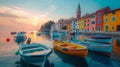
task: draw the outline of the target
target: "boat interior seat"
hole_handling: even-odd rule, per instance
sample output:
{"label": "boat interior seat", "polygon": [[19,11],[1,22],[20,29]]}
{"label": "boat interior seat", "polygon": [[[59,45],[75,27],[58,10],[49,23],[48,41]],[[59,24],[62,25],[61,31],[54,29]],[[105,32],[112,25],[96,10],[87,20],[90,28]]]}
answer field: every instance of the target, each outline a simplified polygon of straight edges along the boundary
{"label": "boat interior seat", "polygon": [[65,47],[67,48],[78,48],[76,46],[70,45],[70,46]]}
{"label": "boat interior seat", "polygon": [[60,46],[67,46],[67,44],[60,44]]}

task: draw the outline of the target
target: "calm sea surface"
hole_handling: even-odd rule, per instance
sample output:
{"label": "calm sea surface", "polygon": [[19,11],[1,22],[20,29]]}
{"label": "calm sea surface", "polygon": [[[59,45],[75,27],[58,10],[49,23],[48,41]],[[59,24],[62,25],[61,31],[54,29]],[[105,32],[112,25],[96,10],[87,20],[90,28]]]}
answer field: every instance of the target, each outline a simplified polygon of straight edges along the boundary
{"label": "calm sea surface", "polygon": [[[54,48],[52,53],[46,62],[46,67],[120,67],[120,39],[118,38],[114,38],[113,45],[114,46],[112,55],[111,57],[105,56],[101,54],[92,52],[92,51],[89,52],[87,57],[85,59],[83,58],[75,57],[64,54],[60,52],[55,49]],[[38,66],[25,63],[21,62],[20,62],[20,58],[20,57],[15,55],[15,53],[17,50],[19,46],[20,45],[17,45],[14,41],[14,39],[13,41],[15,35],[11,35],[10,32],[0,32],[0,67],[14,67],[18,66],[21,67],[38,67]],[[44,34],[40,36],[36,36],[36,34],[30,34],[30,32],[27,32],[27,37],[31,37],[32,38],[32,42],[35,42],[44,44],[49,47],[53,48],[52,45],[52,41],[49,37],[49,36]],[[6,38],[10,38],[10,41],[8,42],[6,42]],[[19,61],[20,63],[19,64],[15,64],[16,61]]]}

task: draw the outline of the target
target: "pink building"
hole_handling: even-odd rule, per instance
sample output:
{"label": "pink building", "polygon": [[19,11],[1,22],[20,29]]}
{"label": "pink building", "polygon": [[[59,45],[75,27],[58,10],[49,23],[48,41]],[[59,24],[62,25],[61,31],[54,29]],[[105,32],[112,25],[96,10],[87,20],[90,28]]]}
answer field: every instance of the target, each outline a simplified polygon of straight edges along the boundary
{"label": "pink building", "polygon": [[85,23],[84,28],[85,32],[90,32],[91,30],[91,15],[90,14],[86,14],[85,17],[84,25]]}
{"label": "pink building", "polygon": [[91,23],[90,27],[91,31],[92,32],[96,31],[96,23],[95,19],[96,21],[95,17],[96,19],[95,14],[94,12],[92,15],[91,13]]}

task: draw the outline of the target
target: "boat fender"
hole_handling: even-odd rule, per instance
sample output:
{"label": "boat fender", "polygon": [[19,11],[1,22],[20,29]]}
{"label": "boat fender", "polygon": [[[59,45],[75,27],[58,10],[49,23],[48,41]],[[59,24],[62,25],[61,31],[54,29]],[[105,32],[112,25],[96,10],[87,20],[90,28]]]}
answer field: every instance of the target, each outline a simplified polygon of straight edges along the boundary
{"label": "boat fender", "polygon": [[62,50],[66,50],[64,51],[69,50],[67,48],[63,47]]}

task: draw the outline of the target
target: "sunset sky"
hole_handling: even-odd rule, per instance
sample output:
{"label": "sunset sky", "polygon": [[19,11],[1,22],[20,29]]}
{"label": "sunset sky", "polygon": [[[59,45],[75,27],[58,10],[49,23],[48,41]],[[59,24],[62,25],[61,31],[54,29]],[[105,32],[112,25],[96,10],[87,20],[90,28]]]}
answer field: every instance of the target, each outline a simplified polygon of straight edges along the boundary
{"label": "sunset sky", "polygon": [[10,31],[19,30],[19,31],[26,30],[31,30],[39,28],[39,27],[47,21],[49,20],[53,20],[56,21],[61,18],[65,18],[74,17],[76,16],[76,12],[78,4],[79,3],[80,3],[82,15],[84,15],[86,13],[92,13],[101,8],[108,6],[112,9],[120,8],[120,0],[0,0],[0,31],[4,31],[6,30]]}

